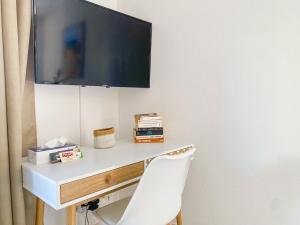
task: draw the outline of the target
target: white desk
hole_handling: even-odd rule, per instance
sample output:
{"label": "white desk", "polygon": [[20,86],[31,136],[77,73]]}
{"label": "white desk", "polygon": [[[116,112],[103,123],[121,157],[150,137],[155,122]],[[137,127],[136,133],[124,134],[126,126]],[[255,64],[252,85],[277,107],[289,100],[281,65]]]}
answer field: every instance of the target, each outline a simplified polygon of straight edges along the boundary
{"label": "white desk", "polygon": [[98,149],[82,147],[84,159],[65,163],[54,164],[34,165],[28,162],[26,158],[23,159],[22,167],[23,171],[23,187],[38,197],[37,218],[37,224],[43,224],[43,208],[45,203],[57,210],[68,207],[68,224],[75,224],[75,210],[77,205],[101,195],[121,188],[137,182],[144,171],[144,166],[146,161],[152,158],[184,149],[193,147],[193,145],[187,143],[176,141],[166,141],[165,143],[145,144],[135,144],[130,140],[119,141],[115,147],[110,149]]}

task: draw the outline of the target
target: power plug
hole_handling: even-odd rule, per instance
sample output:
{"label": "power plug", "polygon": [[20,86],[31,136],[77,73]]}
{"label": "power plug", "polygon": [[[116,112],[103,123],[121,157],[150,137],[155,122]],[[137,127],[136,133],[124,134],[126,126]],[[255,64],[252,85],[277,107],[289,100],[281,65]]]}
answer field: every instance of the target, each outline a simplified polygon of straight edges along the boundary
{"label": "power plug", "polygon": [[91,201],[87,203],[88,205],[88,210],[90,211],[94,211],[99,208],[99,206],[100,200],[98,199]]}

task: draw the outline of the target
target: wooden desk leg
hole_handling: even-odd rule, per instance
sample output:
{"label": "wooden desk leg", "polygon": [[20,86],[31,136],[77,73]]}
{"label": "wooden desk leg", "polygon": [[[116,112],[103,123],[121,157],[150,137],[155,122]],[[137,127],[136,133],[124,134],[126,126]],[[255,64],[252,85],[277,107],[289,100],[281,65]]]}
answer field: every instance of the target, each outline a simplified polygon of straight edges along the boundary
{"label": "wooden desk leg", "polygon": [[67,210],[67,225],[76,225],[76,205],[72,205],[68,207]]}
{"label": "wooden desk leg", "polygon": [[182,221],[182,212],[180,209],[180,212],[178,214],[176,218],[177,222],[177,225],[182,225],[183,224]]}
{"label": "wooden desk leg", "polygon": [[36,219],[35,224],[38,225],[44,225],[44,210],[45,204],[41,199],[37,198],[36,203]]}

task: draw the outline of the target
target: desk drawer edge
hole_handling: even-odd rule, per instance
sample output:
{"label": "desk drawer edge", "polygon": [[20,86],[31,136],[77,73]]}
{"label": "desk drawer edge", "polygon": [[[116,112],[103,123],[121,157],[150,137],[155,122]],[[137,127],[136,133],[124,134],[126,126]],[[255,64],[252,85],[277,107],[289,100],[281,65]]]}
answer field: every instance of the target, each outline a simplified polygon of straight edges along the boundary
{"label": "desk drawer edge", "polygon": [[139,177],[143,174],[144,170],[144,162],[140,162],[133,164],[116,169],[102,173],[91,176],[74,181],[70,182],[60,185],[60,199],[61,205],[68,202],[85,196],[105,189],[119,184],[132,179]]}

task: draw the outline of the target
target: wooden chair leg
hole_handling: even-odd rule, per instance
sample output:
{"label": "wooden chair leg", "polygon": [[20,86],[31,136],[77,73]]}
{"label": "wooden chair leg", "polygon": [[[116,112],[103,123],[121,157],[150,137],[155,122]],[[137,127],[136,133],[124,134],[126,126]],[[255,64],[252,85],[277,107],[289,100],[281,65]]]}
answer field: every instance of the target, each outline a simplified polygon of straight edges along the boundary
{"label": "wooden chair leg", "polygon": [[35,224],[38,225],[44,225],[44,210],[45,204],[41,199],[37,198],[36,203],[36,219]]}
{"label": "wooden chair leg", "polygon": [[183,224],[182,221],[182,212],[180,209],[180,212],[178,214],[176,218],[177,222],[177,225],[182,225]]}
{"label": "wooden chair leg", "polygon": [[67,210],[67,225],[76,225],[76,206],[74,205],[72,205],[68,207]]}

